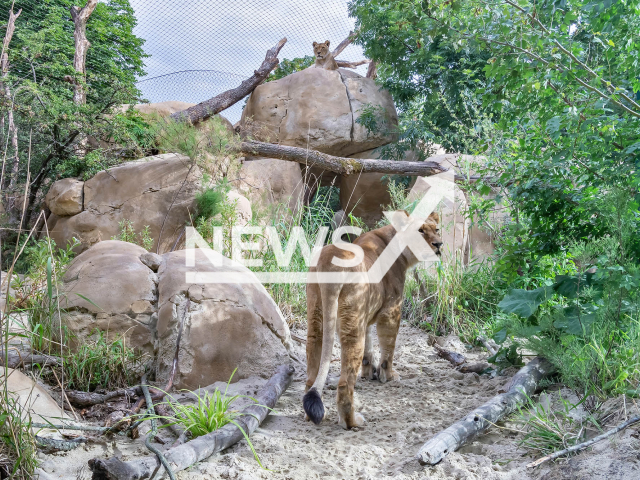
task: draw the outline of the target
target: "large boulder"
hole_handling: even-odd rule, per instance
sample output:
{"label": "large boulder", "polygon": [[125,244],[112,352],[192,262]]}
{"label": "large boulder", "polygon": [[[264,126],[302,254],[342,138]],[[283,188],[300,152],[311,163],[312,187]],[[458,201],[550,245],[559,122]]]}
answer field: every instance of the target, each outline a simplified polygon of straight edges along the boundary
{"label": "large boulder", "polygon": [[[195,195],[200,190],[201,172],[186,156],[175,154],[163,154],[144,158],[103,171],[84,183],[84,209],[76,215],[61,218],[54,212],[48,223],[51,236],[59,247],[64,247],[75,238],[80,242],[76,250],[81,252],[98,242],[110,239],[120,233],[122,222],[131,222],[134,231],[139,234],[148,226],[150,235],[154,242],[152,247],[162,253],[171,250],[195,210]],[[51,187],[56,188],[58,181]]]}
{"label": "large boulder", "polygon": [[[450,185],[453,193],[453,199],[444,198],[436,210],[440,216],[440,232],[442,240],[444,244],[441,249],[442,253],[442,261],[451,264],[459,263],[462,264],[467,264],[469,260],[469,233],[470,221],[466,215],[467,203],[464,192],[452,181]],[[419,201],[422,197],[428,193],[431,187],[424,177],[418,177],[415,182],[407,199],[408,202]]]}
{"label": "large boulder", "polygon": [[238,175],[238,179],[233,182],[235,188],[242,194],[248,197],[254,210],[258,210],[262,214],[270,214],[272,209],[282,205],[294,212],[297,211],[303,200],[305,183],[302,177],[301,169],[299,163],[270,158],[258,157],[253,157],[244,160]]}
{"label": "large boulder", "polygon": [[61,305],[66,311],[62,316],[62,324],[67,327],[72,334],[71,345],[75,345],[94,334],[96,330],[103,332],[110,341],[118,337],[124,338],[127,345],[148,353],[153,353],[153,332],[157,299],[157,276],[151,268],[141,261],[141,257],[149,254],[141,247],[127,242],[108,240],[99,243],[76,257],[63,278],[63,290],[65,294]]}
{"label": "large boulder", "polygon": [[[191,250],[195,258],[195,267],[187,266],[187,249],[165,254],[158,273],[159,285],[157,335],[158,339],[157,379],[165,381],[169,374],[175,353],[176,340],[180,322],[184,317],[184,326],[181,340],[179,362],[174,384],[178,388],[193,389],[220,381],[227,381],[236,367],[236,380],[254,375],[268,377],[277,365],[288,362],[288,350],[290,346],[290,333],[279,309],[265,289],[247,268],[225,259],[225,266],[213,266],[202,249]],[[231,272],[257,283],[206,283],[204,278],[188,279],[188,273],[213,274],[215,279],[219,281],[221,272]],[[209,251],[219,259],[219,254]]]}
{"label": "large boulder", "polygon": [[83,196],[84,182],[71,178],[67,178],[58,181],[53,184],[49,190],[45,198],[45,202],[51,212],[60,217],[76,215],[83,210]]}
{"label": "large boulder", "polygon": [[[374,81],[347,70],[332,71],[316,68],[309,68],[275,81],[262,84],[253,91],[243,111],[239,129],[245,135],[278,144],[314,149],[325,153],[344,156],[380,146],[396,140],[394,132],[397,125],[397,114],[390,94],[376,85]],[[357,122],[366,104],[376,108],[379,115],[384,116],[386,127],[378,132],[367,132],[366,128]]]}
{"label": "large boulder", "polygon": [[[342,209],[346,212],[362,219],[366,225],[373,229],[382,218],[384,208],[392,202],[388,186],[392,175],[380,173],[359,173],[340,177],[340,200]],[[380,149],[373,149],[351,155],[352,158],[365,159],[379,159],[381,155]],[[417,157],[413,151],[407,151],[404,158],[405,161],[415,161]]]}
{"label": "large boulder", "polygon": [[69,417],[65,412],[55,401],[46,390],[32,379],[18,370],[7,368],[5,377],[5,367],[0,370],[0,387],[4,393],[6,387],[10,397],[14,400],[20,408],[21,417],[26,421],[30,418],[32,422],[41,423],[45,422],[52,423],[60,423],[55,419],[68,419]]}

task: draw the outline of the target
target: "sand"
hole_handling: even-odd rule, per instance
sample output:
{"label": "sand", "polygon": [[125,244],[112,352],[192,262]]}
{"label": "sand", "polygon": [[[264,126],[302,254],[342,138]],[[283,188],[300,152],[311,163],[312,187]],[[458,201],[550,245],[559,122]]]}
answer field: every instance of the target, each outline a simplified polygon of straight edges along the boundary
{"label": "sand", "polygon": [[[297,362],[294,382],[277,404],[276,409],[252,436],[253,445],[267,471],[260,469],[245,441],[177,475],[180,480],[211,479],[253,480],[342,479],[372,480],[385,478],[402,479],[467,479],[472,480],[525,479],[640,479],[640,456],[637,427],[632,427],[580,455],[528,471],[525,465],[534,459],[517,446],[518,433],[496,428],[448,456],[437,466],[422,467],[413,458],[421,445],[433,435],[495,395],[509,377],[458,373],[447,362],[437,357],[426,332],[403,324],[397,343],[396,366],[402,380],[386,384],[360,379],[356,387],[356,399],[367,422],[362,429],[346,431],[337,425],[334,389],[326,390],[324,397],[328,415],[319,427],[305,421],[301,405],[305,376],[305,365]],[[44,479],[90,479],[91,474],[86,466],[90,458],[118,455],[126,459],[149,454],[141,440],[132,441],[118,437],[114,441],[84,447],[68,453],[42,455]],[[443,343],[464,354],[470,362],[485,360],[488,354],[480,348],[468,349],[453,337]],[[233,384],[233,391],[253,394],[264,380],[252,378]],[[330,376],[339,375],[338,347],[333,360]],[[304,346],[297,344],[297,357],[304,358]],[[305,332],[294,332],[303,337]]]}

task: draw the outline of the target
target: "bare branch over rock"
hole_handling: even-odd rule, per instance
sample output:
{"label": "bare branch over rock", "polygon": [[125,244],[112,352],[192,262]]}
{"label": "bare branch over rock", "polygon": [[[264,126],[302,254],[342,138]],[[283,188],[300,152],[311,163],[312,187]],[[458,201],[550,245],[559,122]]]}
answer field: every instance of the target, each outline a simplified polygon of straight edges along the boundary
{"label": "bare branch over rock", "polygon": [[265,80],[270,73],[279,63],[277,56],[288,39],[282,38],[274,47],[267,51],[265,59],[259,69],[254,71],[254,75],[243,81],[238,87],[224,92],[210,99],[200,103],[183,111],[172,114],[171,117],[174,120],[187,120],[193,124],[197,124],[226,109],[233,105],[249,94],[259,85]]}
{"label": "bare branch over rock", "polygon": [[[448,169],[435,162],[428,161],[418,162],[350,158],[346,157],[339,157],[308,149],[253,141],[248,141],[241,144],[240,149],[244,154],[293,161],[312,167],[317,167],[343,175],[349,175],[361,173],[378,173],[429,176],[449,171]],[[463,180],[467,177],[455,174],[456,179]]]}

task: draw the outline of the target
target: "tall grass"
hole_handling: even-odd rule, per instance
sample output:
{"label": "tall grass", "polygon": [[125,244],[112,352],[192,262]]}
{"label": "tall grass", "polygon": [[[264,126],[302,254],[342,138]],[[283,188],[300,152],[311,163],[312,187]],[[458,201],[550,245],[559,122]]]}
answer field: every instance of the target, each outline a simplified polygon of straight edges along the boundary
{"label": "tall grass", "polygon": [[117,338],[113,340],[108,340],[103,332],[97,330],[91,338],[82,341],[75,350],[68,352],[65,356],[65,360],[62,368],[67,387],[78,390],[90,392],[98,388],[103,388],[109,390],[115,390],[119,388],[125,388],[137,382],[144,372],[144,366],[147,356],[127,346],[123,338]]}
{"label": "tall grass", "polygon": [[458,334],[470,342],[475,341],[479,333],[491,332],[498,303],[503,295],[497,273],[489,261],[473,262],[469,265],[464,265],[459,259],[451,263],[439,263],[427,269],[416,269],[414,275],[408,275],[405,287],[405,302],[403,308],[404,319],[438,335],[453,333]]}

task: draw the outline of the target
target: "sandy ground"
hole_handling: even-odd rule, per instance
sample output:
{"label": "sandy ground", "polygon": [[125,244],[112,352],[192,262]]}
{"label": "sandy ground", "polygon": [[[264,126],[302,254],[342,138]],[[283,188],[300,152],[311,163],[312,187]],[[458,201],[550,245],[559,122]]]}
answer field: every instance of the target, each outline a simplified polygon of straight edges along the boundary
{"label": "sandy ground", "polygon": [[[335,389],[326,390],[324,398],[329,415],[319,427],[305,421],[301,405],[305,377],[304,364],[297,363],[294,383],[282,396],[275,409],[252,437],[253,444],[267,470],[261,470],[245,441],[177,475],[180,480],[211,479],[262,479],[285,480],[310,479],[346,479],[371,480],[384,478],[405,479],[521,479],[557,480],[564,479],[640,479],[640,454],[637,428],[630,428],[620,434],[573,458],[546,465],[532,471],[525,467],[533,459],[517,447],[517,434],[505,429],[494,429],[432,467],[422,467],[412,458],[423,443],[436,433],[495,395],[508,378],[462,374],[454,370],[449,363],[437,357],[425,332],[403,324],[399,335],[396,362],[401,381],[384,384],[360,379],[356,387],[356,398],[368,424],[356,431],[346,431],[338,426],[335,405]],[[99,445],[91,445],[71,452],[42,456],[42,479],[90,479],[91,474],[86,466],[90,458],[118,455],[126,459],[149,454],[141,440],[134,441],[119,439]],[[448,346],[464,352],[468,362],[486,359],[487,353],[479,349],[469,349],[452,338]],[[234,384],[234,391],[253,394],[263,380],[249,379]],[[330,376],[339,374],[339,360],[335,355]],[[304,348],[298,344],[298,356],[304,359]]]}

